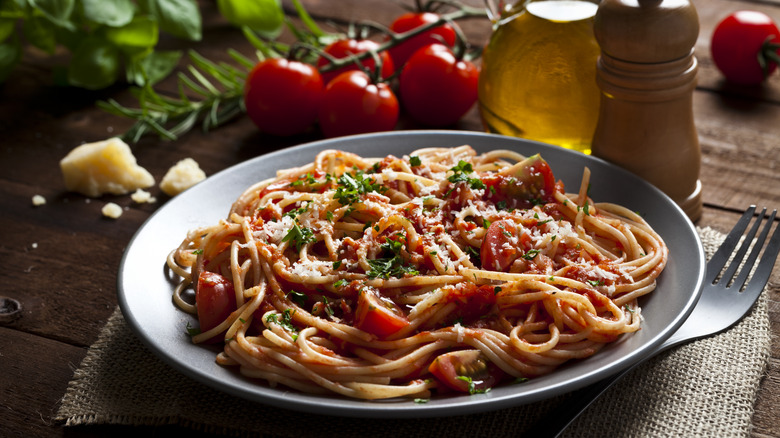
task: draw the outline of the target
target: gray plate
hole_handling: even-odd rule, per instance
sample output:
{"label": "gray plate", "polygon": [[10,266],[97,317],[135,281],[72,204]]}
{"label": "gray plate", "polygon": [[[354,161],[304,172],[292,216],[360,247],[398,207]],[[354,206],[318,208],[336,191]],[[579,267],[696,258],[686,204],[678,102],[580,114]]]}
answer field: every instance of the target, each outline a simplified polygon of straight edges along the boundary
{"label": "gray plate", "polygon": [[[508,137],[461,131],[413,131],[374,134],[321,141],[286,149],[253,159],[218,173],[166,203],[137,232],[126,251],[120,266],[118,278],[118,295],[120,307],[131,328],[152,352],[180,372],[211,387],[247,399],[284,408],[340,416],[391,418],[429,417],[482,412],[534,402],[580,388],[625,368],[647,356],[684,322],[698,299],[704,272],[704,253],[694,226],[674,202],[649,183],[615,166],[598,159],[553,146]],[[272,388],[262,382],[245,379],[234,369],[215,365],[215,349],[192,344],[184,328],[195,319],[177,309],[171,299],[174,281],[165,268],[165,258],[182,240],[189,229],[213,223],[226,216],[232,202],[251,184],[274,175],[277,170],[312,162],[318,150],[334,148],[355,152],[366,157],[404,154],[423,147],[453,147],[467,143],[479,151],[510,148],[528,156],[538,152],[549,162],[557,179],[562,179],[570,192],[578,189],[584,165],[592,170],[591,195],[595,201],[619,203],[642,214],[665,240],[670,250],[670,258],[666,269],[659,278],[657,290],[642,300],[644,322],[641,330],[608,346],[591,358],[566,364],[548,376],[533,379],[521,384],[498,387],[485,394],[437,397],[422,405],[409,400],[375,401],[350,400],[339,396],[316,396],[297,393],[282,387]]]}

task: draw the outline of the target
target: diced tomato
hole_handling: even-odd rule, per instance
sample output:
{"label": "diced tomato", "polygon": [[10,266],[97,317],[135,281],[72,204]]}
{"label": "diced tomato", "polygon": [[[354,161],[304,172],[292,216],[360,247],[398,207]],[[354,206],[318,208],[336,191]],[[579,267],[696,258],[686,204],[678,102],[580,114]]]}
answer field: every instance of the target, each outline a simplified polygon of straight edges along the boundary
{"label": "diced tomato", "polygon": [[501,175],[508,177],[502,179],[497,188],[510,202],[510,207],[519,207],[526,208],[538,204],[545,204],[554,200],[554,193],[558,190],[553,173],[549,165],[540,155],[536,154],[508,168],[501,171]]}
{"label": "diced tomato", "polygon": [[[196,291],[196,302],[198,318],[201,332],[207,331],[217,326],[225,320],[236,308],[234,288],[232,282],[227,279],[223,276],[217,273],[206,271],[202,271],[199,276]],[[215,341],[219,339],[216,336],[209,341]]]}
{"label": "diced tomato", "polygon": [[374,288],[368,287],[362,287],[359,293],[354,326],[359,329],[373,334],[382,339],[387,338],[410,324],[408,320],[399,307],[390,299],[382,296]]}
{"label": "diced tomato", "polygon": [[480,320],[485,320],[488,316],[496,302],[497,289],[495,285],[486,285],[478,286],[472,283],[464,283],[452,289],[448,294],[446,299],[447,303],[452,302],[458,306],[450,315],[451,321],[458,321],[465,326],[470,326]]}
{"label": "diced tomato", "polygon": [[485,391],[493,386],[503,377],[504,373],[490,362],[479,350],[468,349],[449,352],[438,356],[431,364],[428,369],[441,383],[454,390],[471,394]]}
{"label": "diced tomato", "polygon": [[519,246],[518,232],[516,224],[510,220],[499,220],[494,222],[489,226],[482,243],[480,250],[480,256],[483,269],[495,271],[506,271],[519,254],[518,246]]}

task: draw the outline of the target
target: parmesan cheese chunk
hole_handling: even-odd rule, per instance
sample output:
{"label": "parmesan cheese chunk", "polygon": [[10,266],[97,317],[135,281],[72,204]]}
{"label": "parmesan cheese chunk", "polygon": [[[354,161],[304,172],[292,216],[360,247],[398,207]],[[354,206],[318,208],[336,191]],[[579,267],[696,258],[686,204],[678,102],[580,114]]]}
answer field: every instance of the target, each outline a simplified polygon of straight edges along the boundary
{"label": "parmesan cheese chunk", "polygon": [[115,203],[109,202],[103,207],[101,211],[104,216],[114,219],[118,218],[122,215],[123,211],[121,207]]}
{"label": "parmesan cheese chunk", "polygon": [[132,195],[131,193],[131,198],[134,202],[139,203],[156,203],[156,198],[152,196],[149,192],[141,189],[137,189]]}
{"label": "parmesan cheese chunk", "polygon": [[180,193],[206,178],[206,174],[201,170],[197,162],[191,158],[185,158],[170,168],[161,181],[160,187],[163,192],[172,197]]}
{"label": "parmesan cheese chunk", "polygon": [[40,195],[34,195],[32,198],[32,202],[33,206],[37,206],[35,207],[41,206],[46,204],[46,198]]}
{"label": "parmesan cheese chunk", "polygon": [[68,190],[80,193],[90,197],[98,197],[106,193],[118,195],[126,194],[139,188],[146,188],[152,186],[155,181],[152,175],[145,169],[139,166],[128,145],[118,138],[112,138],[104,141],[86,144],[77,147],[59,162],[64,178],[65,185]]}

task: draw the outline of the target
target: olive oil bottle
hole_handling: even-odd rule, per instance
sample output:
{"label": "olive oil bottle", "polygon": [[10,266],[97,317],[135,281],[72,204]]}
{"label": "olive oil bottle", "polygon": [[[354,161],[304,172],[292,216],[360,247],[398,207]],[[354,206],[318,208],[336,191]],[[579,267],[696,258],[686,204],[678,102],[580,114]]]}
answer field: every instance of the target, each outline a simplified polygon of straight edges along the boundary
{"label": "olive oil bottle", "polygon": [[498,22],[482,57],[482,69],[479,82],[479,109],[485,129],[489,132],[535,140],[589,153],[598,117],[600,93],[596,83],[596,65],[600,50],[593,34],[593,19],[598,7],[597,3],[581,0],[544,0],[520,2],[501,15],[505,18]]}

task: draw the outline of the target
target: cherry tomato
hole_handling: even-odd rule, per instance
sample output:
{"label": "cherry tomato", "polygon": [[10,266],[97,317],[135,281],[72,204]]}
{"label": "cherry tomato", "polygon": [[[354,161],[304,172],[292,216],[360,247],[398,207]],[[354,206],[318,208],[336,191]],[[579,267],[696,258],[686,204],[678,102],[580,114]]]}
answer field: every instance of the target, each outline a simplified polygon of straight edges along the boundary
{"label": "cherry tomato", "polygon": [[394,129],[399,115],[399,103],[393,92],[386,83],[374,83],[364,72],[355,70],[342,73],[330,82],[326,87],[319,113],[320,124],[323,134],[327,137],[335,137],[369,132],[388,131]]}
{"label": "cherry tomato", "polygon": [[[346,39],[333,42],[325,48],[324,52],[336,59],[342,59],[347,58],[351,55],[356,55],[371,50],[377,51],[379,44],[371,40],[364,40]],[[382,65],[381,70],[381,78],[386,78],[392,75],[395,69],[391,57],[387,51],[377,52]],[[358,66],[353,63],[352,64],[338,69],[325,72],[321,74],[326,85],[333,79],[341,73],[352,70],[359,70]],[[376,64],[373,57],[369,57],[361,61],[362,65],[370,71],[374,71]],[[317,66],[321,68],[330,62],[325,56],[320,56],[317,62]]]}
{"label": "cherry tomato", "polygon": [[502,171],[502,175],[509,178],[503,178],[496,190],[508,198],[510,207],[518,207],[542,203],[552,202],[557,188],[554,176],[549,165],[540,155],[536,154]]}
{"label": "cherry tomato", "polygon": [[373,334],[382,339],[386,338],[402,329],[410,324],[407,318],[394,302],[387,298],[382,296],[372,288],[368,287],[363,287],[360,291],[358,297],[358,302],[355,317],[355,327],[359,329]]}
{"label": "cherry tomato", "polygon": [[[207,331],[217,326],[225,320],[236,309],[235,298],[235,294],[232,282],[220,274],[207,271],[203,271],[199,274],[196,292],[196,304],[199,323],[201,332]],[[211,340],[218,340],[217,336]]]}
{"label": "cherry tomato", "polygon": [[519,254],[518,245],[519,245],[518,232],[516,225],[512,220],[499,220],[490,224],[481,245],[480,252],[480,257],[483,269],[495,271],[506,271]]}
{"label": "cherry tomato", "polygon": [[[729,81],[740,84],[752,85],[761,83],[770,74],[774,72],[780,59],[780,32],[777,26],[768,15],[760,12],[743,10],[732,13],[717,25],[713,33],[711,43],[711,50],[714,63]],[[761,66],[762,61],[766,66],[766,70]]]}
{"label": "cherry tomato", "polygon": [[405,110],[414,120],[423,124],[438,127],[454,124],[476,103],[477,97],[479,71],[472,62],[456,58],[451,49],[441,44],[433,44],[422,48],[413,54],[404,67],[400,76],[400,98]]}
{"label": "cherry tomato", "polygon": [[[414,53],[419,49],[428,45],[437,43],[446,45],[451,47],[455,45],[456,39],[456,33],[453,27],[449,24],[443,24],[415,36],[389,49],[390,55],[396,68],[401,68]],[[425,25],[436,21],[441,17],[437,14],[429,12],[417,13],[410,12],[400,16],[394,20],[389,29],[398,34],[404,33]]]}
{"label": "cherry tomato", "polygon": [[440,355],[432,362],[428,369],[441,383],[454,390],[471,394],[485,391],[495,385],[504,374],[496,367],[478,350],[469,350],[454,351]]}
{"label": "cherry tomato", "polygon": [[323,78],[315,67],[301,62],[280,58],[270,58],[258,63],[249,74],[246,81],[244,92],[246,110],[249,117],[262,131],[279,136],[288,136],[302,133],[316,121],[324,90]]}

